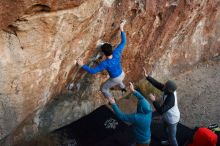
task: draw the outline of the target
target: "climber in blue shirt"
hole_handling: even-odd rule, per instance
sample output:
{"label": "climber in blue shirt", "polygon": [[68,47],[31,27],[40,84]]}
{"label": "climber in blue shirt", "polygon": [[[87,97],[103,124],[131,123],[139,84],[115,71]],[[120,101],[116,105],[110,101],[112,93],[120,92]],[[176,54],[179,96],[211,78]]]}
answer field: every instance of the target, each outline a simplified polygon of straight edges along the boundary
{"label": "climber in blue shirt", "polygon": [[122,112],[121,111],[115,102],[114,98],[109,98],[109,102],[110,102],[115,113],[117,117],[123,121],[131,123],[133,128],[133,132],[137,145],[135,146],[149,146],[151,138],[151,129],[150,129],[152,117],[152,108],[149,102],[145,99],[143,95],[134,89],[134,87],[132,83],[130,83],[130,88],[134,95],[135,96],[137,97],[138,101],[137,108],[137,112],[132,114],[126,114]]}
{"label": "climber in blue shirt", "polygon": [[108,43],[104,43],[101,47],[102,52],[103,52],[106,57],[106,59],[99,64],[99,65],[94,68],[90,68],[89,66],[83,64],[83,62],[81,59],[77,61],[78,65],[82,67],[83,69],[92,74],[95,74],[104,70],[108,70],[107,71],[109,74],[110,78],[101,86],[101,90],[104,96],[111,99],[112,95],[109,90],[111,88],[117,85],[119,85],[122,91],[125,92],[126,92],[125,86],[123,82],[125,75],[122,69],[121,62],[121,54],[125,46],[126,42],[126,37],[123,29],[126,22],[125,20],[120,24],[121,36],[121,41],[119,45],[114,49],[114,52],[112,49],[112,45]]}

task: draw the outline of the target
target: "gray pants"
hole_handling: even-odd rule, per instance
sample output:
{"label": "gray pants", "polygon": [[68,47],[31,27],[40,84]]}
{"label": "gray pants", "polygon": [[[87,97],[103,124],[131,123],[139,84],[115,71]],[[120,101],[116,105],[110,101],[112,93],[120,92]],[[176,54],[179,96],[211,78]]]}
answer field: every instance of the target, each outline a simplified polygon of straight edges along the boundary
{"label": "gray pants", "polygon": [[170,145],[173,146],[178,146],[178,143],[176,138],[177,126],[178,123],[174,124],[169,124],[165,122],[164,123],[164,128],[165,132],[169,139]]}
{"label": "gray pants", "polygon": [[117,85],[119,85],[121,89],[125,88],[125,86],[123,82],[123,80],[125,77],[124,71],[123,73],[122,71],[121,75],[115,78],[109,78],[106,82],[105,81],[101,87],[101,91],[106,98],[108,98],[112,97],[112,95],[109,90],[111,88]]}

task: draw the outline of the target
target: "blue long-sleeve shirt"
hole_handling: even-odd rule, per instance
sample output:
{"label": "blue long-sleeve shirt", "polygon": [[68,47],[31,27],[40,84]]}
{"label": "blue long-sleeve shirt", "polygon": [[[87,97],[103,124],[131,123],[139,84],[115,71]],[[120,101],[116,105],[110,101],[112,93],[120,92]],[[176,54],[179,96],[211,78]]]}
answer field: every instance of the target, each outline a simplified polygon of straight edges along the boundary
{"label": "blue long-sleeve shirt", "polygon": [[145,99],[143,95],[141,95],[138,91],[134,91],[133,95],[134,94],[137,98],[138,100],[137,109],[137,113],[131,114],[126,114],[122,112],[116,104],[112,104],[112,107],[117,117],[123,121],[125,121],[131,123],[132,123],[134,136],[136,140],[136,142],[141,144],[145,144],[150,142],[151,135],[151,131],[150,127],[152,118],[152,108],[149,102]]}
{"label": "blue long-sleeve shirt", "polygon": [[121,32],[121,41],[119,45],[115,48],[112,55],[113,55],[112,59],[107,59],[103,61],[97,66],[94,68],[90,68],[89,66],[85,65],[82,66],[82,68],[86,70],[88,72],[92,74],[97,74],[95,73],[100,72],[104,70],[108,70],[107,71],[109,74],[111,78],[115,78],[119,76],[119,74],[120,76],[122,72],[121,59],[121,54],[125,46],[126,42],[126,36],[124,32]]}

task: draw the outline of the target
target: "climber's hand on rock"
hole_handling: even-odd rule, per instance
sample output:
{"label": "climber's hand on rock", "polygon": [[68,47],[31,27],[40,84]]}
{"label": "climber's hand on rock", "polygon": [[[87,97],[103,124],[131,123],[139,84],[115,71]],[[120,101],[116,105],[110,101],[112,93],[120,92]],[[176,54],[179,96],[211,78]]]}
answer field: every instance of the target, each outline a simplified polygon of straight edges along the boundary
{"label": "climber's hand on rock", "polygon": [[148,75],[146,70],[143,66],[144,76],[147,77],[148,77]]}
{"label": "climber's hand on rock", "polygon": [[73,63],[73,65],[76,65],[77,64],[77,60],[74,60]]}
{"label": "climber's hand on rock", "polygon": [[115,104],[115,99],[112,97],[108,98],[108,99],[111,104]]}
{"label": "climber's hand on rock", "polygon": [[154,102],[156,100],[156,96],[152,94],[150,94],[149,97],[152,102]]}
{"label": "climber's hand on rock", "polygon": [[123,31],[124,31],[124,25],[126,24],[126,20],[122,20],[120,24],[120,30]]}
{"label": "climber's hand on rock", "polygon": [[130,86],[130,89],[133,93],[135,91],[134,86],[131,82],[129,82]]}
{"label": "climber's hand on rock", "polygon": [[81,67],[84,65],[83,60],[81,58],[77,60],[77,64]]}

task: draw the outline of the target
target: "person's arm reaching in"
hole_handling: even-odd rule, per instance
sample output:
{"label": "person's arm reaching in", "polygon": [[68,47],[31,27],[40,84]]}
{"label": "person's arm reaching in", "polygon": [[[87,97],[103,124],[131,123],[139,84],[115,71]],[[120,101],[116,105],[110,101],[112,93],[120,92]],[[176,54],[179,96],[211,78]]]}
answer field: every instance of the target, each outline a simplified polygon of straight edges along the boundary
{"label": "person's arm reaching in", "polygon": [[147,74],[146,70],[147,69],[143,68],[144,72],[144,74],[146,78],[153,86],[162,91],[164,91],[164,84],[161,83],[156,80]]}
{"label": "person's arm reaching in", "polygon": [[130,81],[130,88],[133,93],[136,98],[137,96],[137,98],[139,101],[143,106],[144,108],[145,106],[147,111],[152,111],[151,105],[150,104],[141,93],[135,90],[133,85]]}
{"label": "person's arm reaching in", "polygon": [[134,89],[134,86],[130,81],[129,85],[130,83],[130,89],[133,93],[135,97],[136,96],[138,100],[140,100],[145,99],[143,95]]}
{"label": "person's arm reaching in", "polygon": [[119,55],[119,57],[124,48],[126,43],[126,36],[124,30],[124,26],[126,22],[127,21],[123,20],[120,25],[121,35],[121,41],[119,45],[118,45],[114,51],[115,54],[116,52],[116,55]]}
{"label": "person's arm reaching in", "polygon": [[121,120],[126,122],[135,123],[136,119],[136,114],[125,114],[122,112],[121,111],[115,102],[114,98],[109,98],[109,102],[110,102],[115,113],[117,117]]}
{"label": "person's arm reaching in", "polygon": [[152,101],[155,108],[158,113],[162,115],[162,114],[166,112],[173,107],[175,103],[175,99],[174,94],[170,93],[165,100],[162,106],[160,106],[160,104],[156,101],[156,97],[154,95],[150,94],[150,100]]}
{"label": "person's arm reaching in", "polygon": [[77,64],[85,70],[91,74],[97,74],[95,73],[100,72],[104,70],[105,68],[105,66],[103,62],[102,62],[97,66],[94,68],[90,68],[89,66],[85,65],[84,64],[82,60],[80,58],[78,61],[77,59]]}

